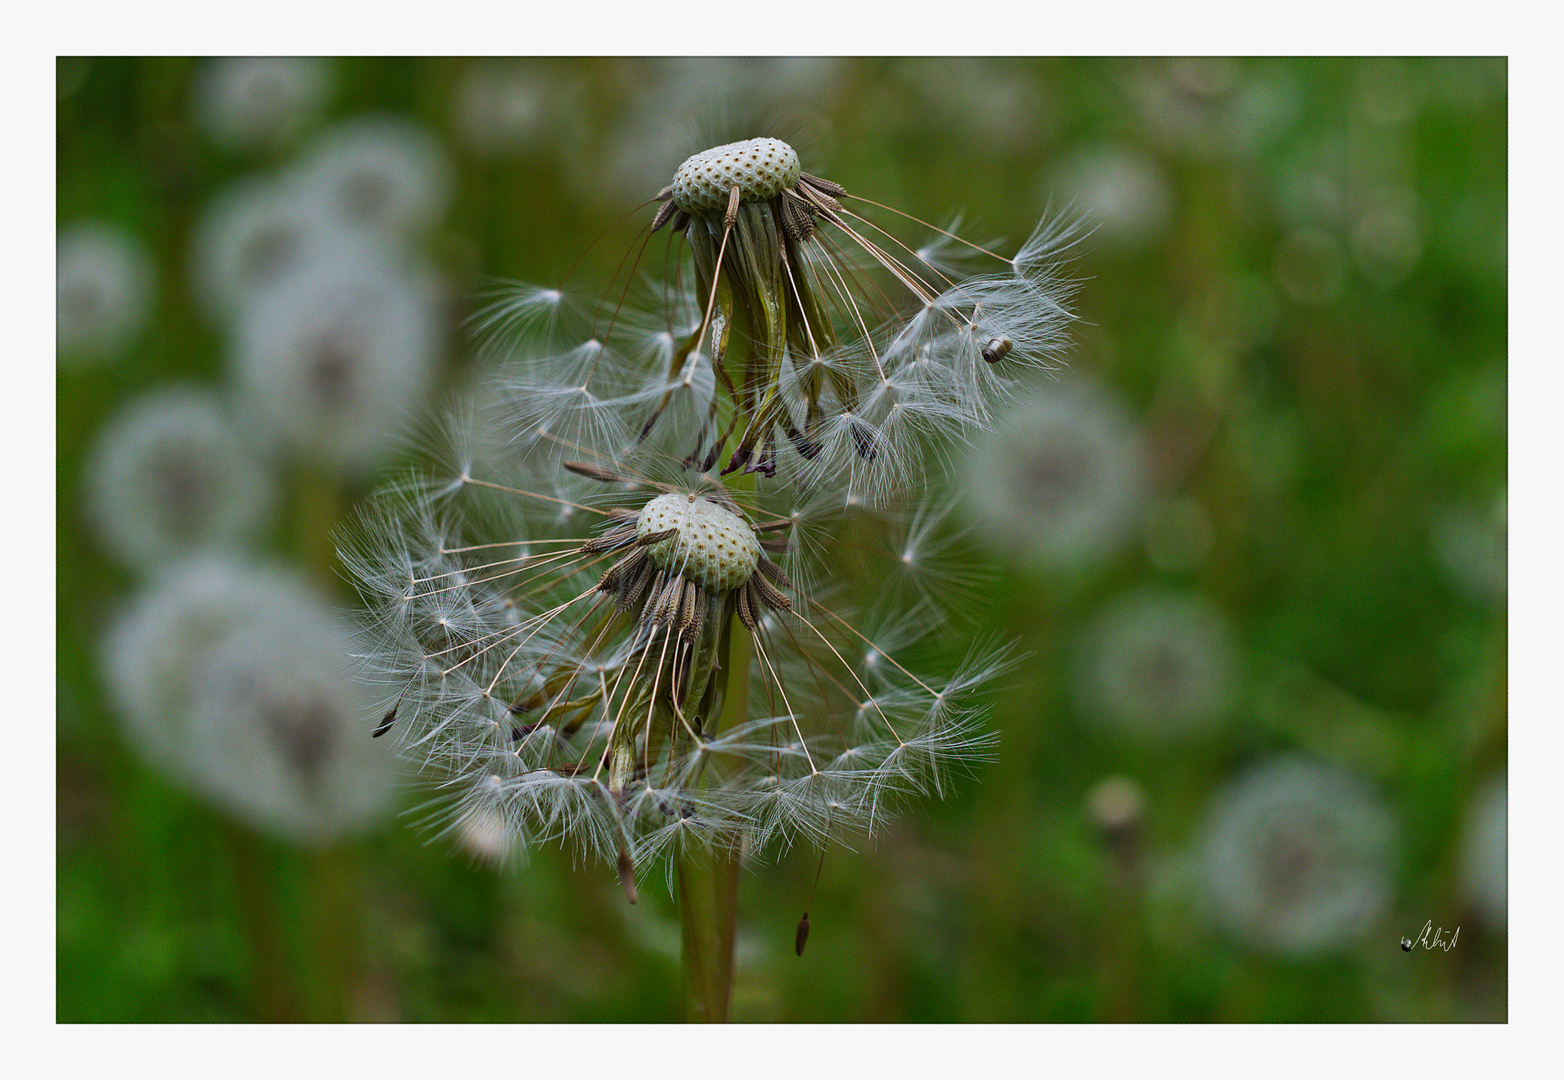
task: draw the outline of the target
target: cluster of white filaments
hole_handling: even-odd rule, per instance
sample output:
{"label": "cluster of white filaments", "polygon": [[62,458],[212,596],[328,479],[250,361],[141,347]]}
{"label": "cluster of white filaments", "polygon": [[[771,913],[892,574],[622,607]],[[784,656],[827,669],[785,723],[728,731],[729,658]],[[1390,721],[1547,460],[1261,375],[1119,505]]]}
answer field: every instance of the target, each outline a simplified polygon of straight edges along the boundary
{"label": "cluster of white filaments", "polygon": [[[449,789],[445,823],[500,822],[519,848],[568,839],[578,853],[616,860],[626,879],[664,851],[711,845],[753,852],[872,830],[902,795],[943,792],[947,774],[983,756],[992,739],[980,726],[977,694],[1008,662],[1003,647],[963,639],[947,603],[972,583],[923,466],[949,438],[983,425],[1020,370],[1052,363],[1071,317],[1052,258],[1069,237],[1042,229],[1010,260],[945,234],[920,254],[857,214],[842,186],[807,174],[785,142],[757,138],[692,156],[661,195],[650,230],[683,234],[660,292],[579,306],[559,288],[514,290],[479,326],[494,368],[441,429],[442,475],[416,477],[375,501],[344,560],[369,600],[376,643],[367,654],[389,706],[377,735],[395,729],[408,753]],[[960,245],[997,264],[995,274],[961,277],[943,254]]]}
{"label": "cluster of white filaments", "polygon": [[[789,843],[872,829],[901,795],[943,790],[945,774],[982,756],[991,739],[978,727],[975,691],[1006,663],[993,649],[978,648],[941,678],[909,668],[897,656],[910,644],[925,644],[950,630],[886,582],[887,608],[860,612],[812,597],[782,567],[803,561],[793,534],[809,525],[798,512],[779,512],[764,495],[733,496],[703,477],[676,485],[619,476],[580,462],[525,492],[490,477],[521,474],[481,455],[460,460],[449,478],[405,486],[379,500],[346,559],[372,601],[378,645],[369,653],[390,708],[384,722],[451,793],[444,821],[499,816],[520,848],[569,839],[584,853],[642,867],[669,846]],[[738,679],[747,663],[748,704],[740,717],[724,716],[718,671]],[[890,539],[890,548],[911,550],[906,533]]]}

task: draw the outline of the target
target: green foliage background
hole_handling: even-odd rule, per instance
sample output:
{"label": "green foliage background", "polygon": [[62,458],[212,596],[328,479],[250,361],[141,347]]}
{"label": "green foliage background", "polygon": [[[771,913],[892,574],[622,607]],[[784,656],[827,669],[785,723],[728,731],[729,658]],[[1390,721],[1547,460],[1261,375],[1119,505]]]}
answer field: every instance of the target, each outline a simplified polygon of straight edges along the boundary
{"label": "green foliage background", "polygon": [[[1083,322],[1072,365],[1114,385],[1143,425],[1158,495],[1191,499],[1211,522],[1211,549],[1189,570],[1159,571],[1138,542],[1089,574],[1047,575],[1001,566],[974,603],[979,627],[1017,636],[1031,657],[992,699],[999,754],[946,803],[918,805],[875,841],[827,854],[811,908],[812,936],[802,959],[792,945],[818,863],[808,850],[754,868],[742,885],[736,1019],[762,1021],[1434,1021],[1506,1019],[1507,941],[1464,907],[1456,868],[1468,795],[1506,764],[1505,606],[1447,574],[1431,537],[1444,516],[1502,500],[1506,479],[1506,67],[1497,60],[856,60],[817,69],[758,61],[529,61],[550,120],[514,155],[483,159],[463,151],[453,126],[453,93],[473,60],[353,59],[334,63],[334,90],[313,130],[363,112],[394,112],[422,121],[441,137],[458,168],[453,209],[426,248],[466,299],[499,277],[551,282],[657,185],[624,196],[596,180],[629,148],[646,177],[669,177],[683,156],[759,116],[798,138],[808,169],[932,221],[962,208],[968,234],[1025,236],[1078,150],[1108,144],[1150,157],[1169,183],[1166,224],[1130,242],[1087,241],[1079,260]],[[247,156],[214,147],[191,117],[193,60],[61,60],[58,69],[58,222],[103,217],[135,232],[158,261],[157,308],[131,352],[112,365],[58,372],[58,1018],[63,1021],[234,1021],[259,1018],[436,1021],[672,1021],[680,1016],[677,915],[656,884],[628,908],[608,867],[572,867],[569,852],[538,851],[524,868],[487,870],[400,820],[355,845],[312,853],[254,834],[151,772],[126,747],[105,702],[97,660],[102,629],[136,584],[103,555],[82,521],[81,469],[93,435],[124,400],[174,378],[221,384],[225,345],[188,300],[190,234],[208,200],[238,178],[279,166],[293,149]],[[1402,830],[1391,911],[1380,929],[1343,954],[1286,962],[1232,944],[1173,886],[1214,792],[1247,763],[1297,750],[1362,776],[1386,799]],[[1198,589],[1230,618],[1244,659],[1234,720],[1220,738],[1153,751],[1112,742],[1080,721],[1068,683],[1071,644],[1103,603],[1144,580]],[[1106,775],[1132,776],[1147,793],[1140,853],[1128,872],[1092,828],[1084,796]],[[1387,267],[1357,230],[1378,191],[1411,199],[1413,261]],[[1403,954],[1397,940],[1428,922],[1462,931],[1454,951]],[[297,561],[302,541],[283,524],[267,551]],[[452,312],[452,381],[461,375],[460,320],[478,301]],[[623,249],[607,242],[585,255],[607,274]]]}

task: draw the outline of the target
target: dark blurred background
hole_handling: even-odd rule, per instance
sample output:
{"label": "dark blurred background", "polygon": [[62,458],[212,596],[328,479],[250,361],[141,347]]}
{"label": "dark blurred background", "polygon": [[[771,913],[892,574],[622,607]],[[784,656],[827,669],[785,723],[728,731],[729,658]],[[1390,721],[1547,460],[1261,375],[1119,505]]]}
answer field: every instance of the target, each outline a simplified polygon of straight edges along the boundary
{"label": "dark blurred background", "polygon": [[[1029,657],[991,696],[999,751],[945,802],[917,804],[872,841],[756,863],[742,885],[734,1019],[753,1021],[1501,1021],[1506,1019],[1506,63],[1495,59],[1063,60],[222,60],[69,58],[58,61],[58,1002],[60,1021],[669,1021],[680,1017],[677,912],[657,881],[629,908],[610,870],[549,849],[499,869],[483,823],[432,839],[417,805],[324,725],[357,712],[322,674],[320,696],[299,704],[300,661],[283,659],[277,699],[257,645],[242,681],[207,654],[211,620],[254,615],[240,588],[311,596],[308,630],[275,616],[273,638],[330,633],[331,610],[353,604],[329,539],[378,477],[414,456],[399,433],[472,370],[464,324],[502,278],[554,283],[580,260],[606,278],[656,193],[687,154],[734,137],[776,133],[798,146],[806,169],[927,220],[1018,243],[1047,211],[1094,226],[1073,257],[1082,321],[1068,371],[1028,392],[959,466],[983,494],[964,501],[974,631],[1016,637]],[[212,772],[184,747],[238,744],[221,726],[249,715],[271,735],[244,767]],[[158,706],[215,681],[244,706],[216,712]],[[192,594],[228,596],[191,624]],[[813,931],[800,959],[793,932],[806,905]],[[183,415],[166,405],[171,386],[201,403]]]}

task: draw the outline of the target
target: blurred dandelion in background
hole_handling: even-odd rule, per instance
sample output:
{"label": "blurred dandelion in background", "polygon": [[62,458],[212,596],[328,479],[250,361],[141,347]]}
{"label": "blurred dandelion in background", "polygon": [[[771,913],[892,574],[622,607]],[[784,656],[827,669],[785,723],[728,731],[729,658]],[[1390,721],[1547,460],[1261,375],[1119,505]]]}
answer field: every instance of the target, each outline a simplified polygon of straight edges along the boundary
{"label": "blurred dandelion in background", "polygon": [[1080,146],[1053,168],[1046,186],[1050,197],[1062,199],[1092,227],[1092,245],[1107,250],[1138,250],[1156,243],[1166,232],[1174,214],[1174,192],[1163,165],[1149,152],[1124,143],[1104,143]]}
{"label": "blurred dandelion in background", "polygon": [[1076,682],[1078,703],[1087,716],[1105,730],[1124,737],[1154,742],[1197,736],[1214,730],[1224,719],[1235,698],[1236,657],[1226,619],[1201,595],[1152,586],[1118,597],[1098,614],[1078,645]]}
{"label": "blurred dandelion in background", "polygon": [[546,136],[557,123],[557,102],[582,92],[578,80],[568,80],[564,86],[540,76],[529,64],[502,60],[482,60],[470,64],[461,77],[452,102],[452,123],[461,146],[473,155],[487,159],[518,156]]}
{"label": "blurred dandelion in background", "polygon": [[250,176],[225,190],[206,208],[196,228],[191,259],[193,292],[209,318],[220,325],[227,325],[252,298],[307,265],[357,240],[331,225],[326,207],[290,171],[279,175]]}
{"label": "blurred dandelion in background", "polygon": [[1434,557],[1447,578],[1463,595],[1476,602],[1502,607],[1506,603],[1508,574],[1507,492],[1501,490],[1487,505],[1472,503],[1444,511],[1432,523],[1430,543]]}
{"label": "blurred dandelion in background", "polygon": [[226,148],[245,151],[266,151],[280,148],[315,118],[330,92],[333,79],[331,67],[327,60],[307,57],[225,57],[206,61],[194,83],[193,111],[211,139]]}
{"label": "blurred dandelion in background", "polygon": [[1214,915],[1226,930],[1251,947],[1291,956],[1327,953],[1347,947],[1375,929],[1389,905],[1398,856],[1397,826],[1383,802],[1355,777],[1300,758],[1281,757],[1257,765],[1215,798],[1201,843],[1203,875]]}
{"label": "blurred dandelion in background", "polygon": [[288,609],[308,602],[308,593],[293,577],[279,572],[256,569],[239,559],[206,556],[165,569],[123,609],[105,635],[103,668],[109,697],[126,729],[127,739],[152,766],[175,775],[186,775],[185,740],[192,694],[191,674],[215,644],[243,628],[250,613],[276,604]]}
{"label": "blurred dandelion in background", "polygon": [[187,748],[193,782],[210,800],[263,831],[310,845],[328,844],[386,825],[397,793],[396,756],[390,747],[365,738],[363,720],[372,707],[367,691],[354,676],[351,629],[318,599],[311,604],[251,614],[240,633],[229,635],[213,646],[193,673]]}
{"label": "blurred dandelion in background", "polygon": [[1501,932],[1506,931],[1508,923],[1508,889],[1507,770],[1485,781],[1473,795],[1466,809],[1460,853],[1460,881],[1465,897],[1485,925]]}
{"label": "blurred dandelion in background", "polygon": [[394,755],[363,737],[362,722],[369,706],[353,676],[350,632],[315,588],[294,571],[258,566],[238,557],[208,555],[166,567],[135,597],[108,632],[104,647],[107,688],[132,747],[153,768],[266,831],[312,843],[324,843],[382,820],[395,793]]}
{"label": "blurred dandelion in background", "polygon": [[435,135],[423,126],[395,116],[361,116],[338,124],[322,133],[296,164],[297,175],[309,201],[318,202],[331,220],[346,226],[375,230],[393,239],[413,239],[445,217],[451,195],[452,165]]}
{"label": "blurred dandelion in background", "polygon": [[1035,387],[1011,406],[992,432],[979,437],[965,461],[964,500],[982,538],[1009,561],[1048,570],[1086,569],[1105,561],[1126,543],[1144,511],[1148,483],[1140,440],[1123,407],[1107,388],[1082,380]]}
{"label": "blurred dandelion in background", "polygon": [[154,294],[156,272],[149,255],[140,241],[119,227],[101,221],[79,221],[60,231],[57,241],[57,351],[61,365],[107,361],[123,353],[145,324]]}
{"label": "blurred dandelion in background", "polygon": [[247,305],[236,329],[231,360],[241,408],[286,450],[308,460],[350,473],[368,469],[399,445],[429,390],[445,348],[440,290],[430,270],[406,263],[378,245],[344,247],[286,276]]}
{"label": "blurred dandelion in background", "polygon": [[273,479],[253,448],[243,439],[226,407],[214,393],[189,386],[165,386],[131,402],[99,432],[86,475],[87,509],[103,543],[126,565],[147,571],[207,548],[242,546],[255,539],[271,518],[275,499]]}

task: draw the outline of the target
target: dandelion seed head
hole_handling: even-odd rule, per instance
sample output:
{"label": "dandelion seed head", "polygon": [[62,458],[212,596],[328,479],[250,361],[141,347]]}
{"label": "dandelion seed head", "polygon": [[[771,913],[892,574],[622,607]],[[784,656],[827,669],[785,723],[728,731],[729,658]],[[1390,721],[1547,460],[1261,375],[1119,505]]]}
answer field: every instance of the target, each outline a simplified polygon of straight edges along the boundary
{"label": "dandelion seed head", "polygon": [[708,589],[721,592],[730,591],[749,579],[756,572],[762,549],[752,528],[736,514],[703,497],[677,494],[666,494],[655,497],[641,509],[636,520],[636,534],[641,539],[671,532],[672,536],[647,546],[647,552],[654,562],[663,569],[682,573]]}
{"label": "dandelion seed head", "polygon": [[274,503],[273,480],[252,449],[242,439],[224,405],[212,394],[188,386],[158,390],[128,405],[100,432],[89,458],[86,477],[87,512],[105,545],[126,565],[146,570],[201,549],[244,543],[266,523]]}
{"label": "dandelion seed head", "polygon": [[1202,844],[1202,865],[1214,915],[1231,934],[1252,947],[1293,957],[1339,951],[1372,931],[1388,907],[1397,854],[1395,822],[1383,802],[1356,778],[1298,758],[1278,758],[1257,766],[1216,797]]}
{"label": "dandelion seed head", "polygon": [[[387,706],[397,701],[395,726],[405,753],[448,792],[447,826],[459,814],[494,811],[517,847],[566,840],[583,856],[616,860],[626,850],[637,864],[662,852],[727,844],[744,835],[755,848],[811,841],[881,822],[905,795],[942,791],[953,761],[982,755],[973,682],[950,683],[908,666],[900,654],[919,631],[864,624],[847,611],[808,595],[765,554],[754,520],[792,521],[711,488],[669,485],[643,477],[631,484],[579,477],[529,492],[491,478],[480,461],[472,485],[453,491],[408,484],[382,498],[343,557],[371,605],[367,662]],[[750,638],[748,717],[722,730],[715,727],[723,657],[715,649],[731,633]],[[578,480],[597,485],[597,494],[574,491],[572,520],[548,511],[489,512],[489,499],[549,505]],[[871,650],[876,659],[872,679],[859,661]]]}
{"label": "dandelion seed head", "polygon": [[688,157],[675,173],[672,196],[676,206],[687,212],[724,210],[728,206],[732,188],[739,187],[741,202],[766,202],[798,182],[802,171],[797,153],[786,143],[776,138],[755,138],[711,148]]}

